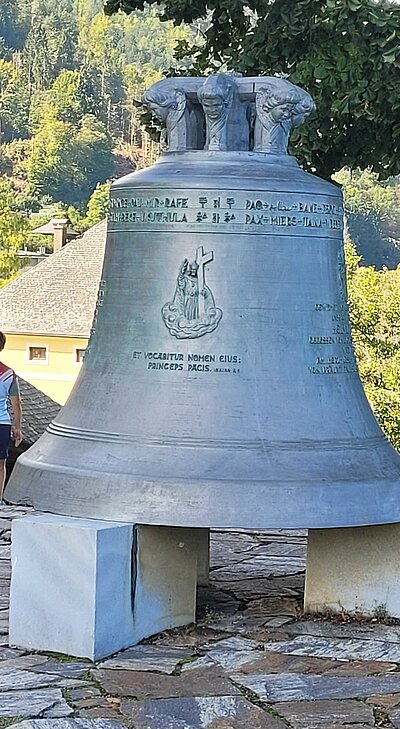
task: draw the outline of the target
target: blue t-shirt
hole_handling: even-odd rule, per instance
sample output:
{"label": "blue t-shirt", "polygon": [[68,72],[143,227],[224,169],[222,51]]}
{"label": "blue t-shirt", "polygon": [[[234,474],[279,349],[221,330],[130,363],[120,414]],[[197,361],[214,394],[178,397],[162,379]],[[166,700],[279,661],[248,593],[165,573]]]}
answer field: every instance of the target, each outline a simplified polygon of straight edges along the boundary
{"label": "blue t-shirt", "polygon": [[11,418],[8,409],[8,398],[11,396],[19,396],[19,389],[18,380],[13,370],[7,366],[0,362],[0,424],[11,424]]}

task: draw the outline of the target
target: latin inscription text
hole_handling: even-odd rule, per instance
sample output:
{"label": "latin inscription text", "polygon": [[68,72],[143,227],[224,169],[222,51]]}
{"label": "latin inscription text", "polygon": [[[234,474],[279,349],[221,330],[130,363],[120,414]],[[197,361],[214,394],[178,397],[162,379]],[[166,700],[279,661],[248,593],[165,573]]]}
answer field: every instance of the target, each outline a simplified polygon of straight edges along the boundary
{"label": "latin inscription text", "polygon": [[156,351],[149,351],[133,350],[130,358],[136,360],[140,360],[144,363],[147,370],[160,370],[172,372],[180,371],[193,372],[197,373],[202,372],[210,372],[240,374],[241,357],[236,354],[229,354],[223,353],[219,354],[209,353],[204,354],[192,353],[185,354],[176,352]]}
{"label": "latin inscription text", "polygon": [[145,225],[170,224],[196,226],[214,229],[229,226],[229,230],[234,231],[273,228],[321,229],[335,231],[341,231],[343,227],[343,208],[335,202],[321,202],[291,193],[280,194],[276,193],[249,193],[238,191],[231,194],[217,192],[208,194],[191,193],[190,197],[181,195],[157,196],[143,190],[142,196],[111,198],[109,208],[108,219],[111,224],[131,223],[136,226]]}

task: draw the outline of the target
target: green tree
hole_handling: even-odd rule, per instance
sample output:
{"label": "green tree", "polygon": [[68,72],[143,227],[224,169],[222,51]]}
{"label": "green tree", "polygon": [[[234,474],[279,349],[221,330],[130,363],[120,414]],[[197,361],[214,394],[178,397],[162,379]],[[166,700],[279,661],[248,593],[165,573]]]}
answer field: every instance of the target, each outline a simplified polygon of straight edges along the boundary
{"label": "green tree", "polygon": [[22,72],[12,61],[4,60],[0,58],[0,141],[8,141],[18,136],[23,136],[27,130],[28,116],[27,112],[29,101],[28,93]]}
{"label": "green tree", "polygon": [[[383,177],[396,174],[400,171],[400,123],[399,119],[400,99],[400,5],[387,0],[249,0],[245,3],[237,0],[165,0],[163,18],[190,23],[199,18],[211,18],[203,44],[191,49],[186,44],[180,45],[179,56],[192,52],[194,72],[234,69],[248,75],[281,74],[310,91],[316,103],[318,111],[293,134],[293,143],[297,145],[297,155],[305,166],[326,177],[345,166],[366,168],[370,166]],[[120,9],[128,13],[144,7],[145,0],[105,0],[105,11],[111,14]]]}
{"label": "green tree", "polygon": [[334,175],[334,180],[342,185],[344,194],[345,208],[350,237],[355,243],[365,265],[373,265],[380,270],[384,266],[394,269],[400,262],[400,244],[398,227],[400,222],[398,198],[400,191],[400,187],[390,182],[385,183],[379,182],[377,174],[369,170],[354,170],[344,169]]}
{"label": "green tree", "polygon": [[75,54],[77,39],[77,28],[75,15],[72,11],[72,0],[31,0],[29,8],[29,29],[23,51],[22,57],[28,83],[31,90],[46,89],[63,69],[73,69],[75,64]]}
{"label": "green tree", "polygon": [[25,13],[21,11],[21,7],[18,0],[2,0],[0,6],[0,46],[3,50],[2,56],[6,59],[11,59],[12,55],[15,50],[20,49],[24,39],[24,21]]}
{"label": "green tree", "polygon": [[106,182],[101,184],[97,184],[95,189],[92,193],[87,204],[86,215],[75,223],[77,229],[82,232],[102,221],[106,217],[108,208],[111,182]]}
{"label": "green tree", "polygon": [[82,120],[74,141],[73,157],[76,173],[75,179],[79,189],[79,196],[73,200],[87,200],[99,182],[103,182],[112,176],[114,165],[114,160],[112,154],[112,144],[110,136],[107,132],[104,124],[92,115],[86,115]]}
{"label": "green tree", "polygon": [[0,178],[0,286],[7,282],[21,268],[21,259],[17,256],[17,252],[22,244],[25,240],[29,229],[28,220],[15,210],[15,205],[14,194],[10,182],[4,178]]}
{"label": "green tree", "polygon": [[350,314],[352,333],[361,379],[372,408],[382,428],[395,447],[400,451],[400,333],[399,329],[400,313],[400,267],[394,270],[385,269],[378,271],[372,267],[360,266],[361,261],[353,244],[346,244],[346,256]]}
{"label": "green tree", "polygon": [[[132,72],[145,83],[160,78],[174,62],[174,49],[181,40],[188,40],[192,33],[187,26],[175,27],[172,22],[160,22],[160,9],[147,7],[141,12],[132,13],[129,17],[122,14],[111,19],[100,13],[84,15],[81,4],[81,23],[79,41],[79,54],[91,78],[101,105],[100,111],[102,120],[106,122],[108,129],[117,137],[121,129],[128,142],[132,129],[126,125],[127,118],[126,107],[130,102]],[[142,82],[141,88],[137,87],[139,99],[145,87]]]}
{"label": "green tree", "polygon": [[42,118],[49,114],[58,120],[77,125],[85,114],[92,113],[96,105],[92,90],[84,72],[79,70],[63,70],[54,81],[48,90],[37,92],[32,100],[29,120],[31,131],[38,132],[42,124]]}
{"label": "green tree", "polygon": [[27,165],[28,193],[38,198],[44,195],[49,195],[55,200],[61,200],[66,204],[86,202],[98,182],[102,182],[111,176],[113,169],[113,161],[111,140],[105,129],[104,124],[91,115],[85,115],[78,126],[58,119],[53,109],[47,107],[42,117],[40,129],[32,140],[32,152]]}

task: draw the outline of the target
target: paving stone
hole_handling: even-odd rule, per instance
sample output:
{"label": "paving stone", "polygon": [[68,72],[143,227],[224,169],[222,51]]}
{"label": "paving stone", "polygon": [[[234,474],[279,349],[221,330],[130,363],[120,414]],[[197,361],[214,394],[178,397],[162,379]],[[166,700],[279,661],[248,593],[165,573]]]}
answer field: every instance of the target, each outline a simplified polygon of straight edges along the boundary
{"label": "paving stone", "polygon": [[210,615],[215,615],[219,616],[228,615],[232,615],[236,613],[240,604],[238,600],[231,595],[215,586],[208,587],[198,587],[196,609],[197,620],[202,620],[205,616],[209,621]]}
{"label": "paving stone", "polygon": [[258,653],[257,659],[251,662],[241,665],[237,673],[245,675],[280,673],[286,673],[291,672],[304,674],[308,673],[317,674],[322,674],[337,664],[337,662],[310,657],[301,657],[265,651]]}
{"label": "paving stone", "polygon": [[216,649],[207,653],[207,658],[213,661],[226,670],[236,670],[244,665],[255,661],[261,653],[257,651],[236,651],[224,649]]}
{"label": "paving stone", "polygon": [[8,667],[2,668],[0,664],[0,697],[2,691],[8,691],[21,689],[33,689],[60,684],[60,678],[57,676],[53,676],[46,674],[38,674],[22,669],[17,669]]}
{"label": "paving stone", "polygon": [[57,719],[49,720],[41,719],[25,720],[13,725],[15,729],[98,729],[119,729],[124,725],[112,721],[99,719],[93,720],[89,720],[78,718],[74,718],[70,719],[66,718],[64,719]]}
{"label": "paving stone", "polygon": [[222,536],[211,535],[210,546],[210,567],[212,568],[223,565],[235,564],[242,559],[253,553],[253,551],[258,545],[251,537],[239,539],[237,535],[232,535],[232,539],[226,539],[227,535]]}
{"label": "paving stone", "polygon": [[42,663],[35,664],[29,669],[35,672],[52,674],[66,678],[81,678],[93,665],[92,663],[74,662],[58,662],[50,660]]}
{"label": "paving stone", "polygon": [[53,719],[64,718],[66,714],[65,713],[65,705],[56,704],[45,710],[40,714],[40,718],[45,719]]}
{"label": "paving stone", "polygon": [[392,724],[395,729],[400,729],[400,709],[395,709],[391,711],[389,711],[389,718]]}
{"label": "paving stone", "polygon": [[54,688],[50,689],[32,690],[19,691],[15,690],[8,692],[4,692],[0,693],[0,717],[20,717],[35,718],[42,715],[47,710],[53,709],[58,711],[59,716],[68,716],[72,714],[73,710],[65,701],[59,688]]}
{"label": "paving stone", "polygon": [[237,673],[230,676],[237,683],[251,690],[258,695],[261,700],[268,702],[303,701],[323,699],[340,699],[366,697],[372,694],[382,694],[398,692],[400,688],[400,674],[361,677],[343,677],[339,676],[286,673],[278,674],[250,675],[246,676]]}
{"label": "paving stone", "polygon": [[121,716],[118,712],[108,707],[102,706],[97,708],[87,709],[80,710],[78,713],[80,718],[94,719],[98,718],[112,720],[120,722]]}
{"label": "paving stone", "polygon": [[22,652],[24,651],[13,648],[5,647],[0,647],[0,662],[4,660],[7,660],[11,658],[20,656],[24,653]]}
{"label": "paving stone", "polygon": [[243,698],[223,696],[219,697],[197,697],[178,699],[153,700],[141,702],[135,702],[127,700],[121,702],[121,712],[134,722],[135,729],[258,729],[286,729],[284,723],[251,704]]}
{"label": "paving stone", "polygon": [[138,671],[159,671],[167,673],[172,673],[179,662],[191,656],[190,650],[169,647],[165,648],[161,646],[151,645],[141,645],[122,652],[112,658],[100,663],[100,668],[119,669],[132,669]]}
{"label": "paving stone", "polygon": [[216,641],[226,637],[224,632],[219,630],[215,630],[206,625],[197,624],[193,626],[186,626],[161,633],[152,639],[152,645],[156,645],[169,646],[177,648],[188,648],[195,649],[203,646],[211,640]]}
{"label": "paving stone", "polygon": [[291,672],[305,674],[305,673],[344,676],[363,676],[386,672],[397,669],[396,664],[392,664],[364,661],[366,662],[358,661],[352,662],[282,654],[267,651],[260,654],[258,659],[250,663],[242,664],[238,672],[249,675],[253,674],[284,673]]}
{"label": "paving stone", "polygon": [[258,630],[254,633],[250,632],[246,634],[246,637],[250,639],[254,639],[265,644],[273,641],[277,641],[288,640],[289,636],[284,631],[284,629],[278,630],[269,631],[266,629],[262,630]]}
{"label": "paving stone", "polygon": [[319,700],[321,701],[308,702],[277,704],[274,707],[278,714],[290,722],[290,726],[294,729],[327,729],[327,725],[336,727],[351,724],[351,729],[354,729],[355,724],[363,726],[374,726],[374,718],[372,708],[359,701],[341,701]]}
{"label": "paving stone", "polygon": [[257,557],[251,557],[248,559],[237,563],[230,567],[223,567],[213,570],[211,574],[212,582],[229,582],[243,579],[243,577],[256,578],[268,578],[278,576],[296,574],[305,570],[305,560],[297,558],[277,558],[262,555]]}
{"label": "paving stone", "polygon": [[[360,640],[333,638],[328,638],[306,635],[300,635],[293,639],[288,641],[268,643],[265,646],[267,650],[282,652],[290,654],[315,656],[324,658],[370,660],[400,663],[400,644],[373,640]],[[285,630],[289,629],[285,625]]]}
{"label": "paving stone", "polygon": [[216,668],[218,664],[211,659],[208,655],[197,658],[194,660],[183,665],[181,671],[181,675],[186,672],[191,671],[197,670],[200,668],[210,667],[211,668]]}
{"label": "paving stone", "polygon": [[[371,724],[367,724],[363,723],[364,724],[354,723],[348,724],[334,723],[334,718],[328,723],[323,723],[323,729],[368,729],[368,727],[371,727]],[[314,725],[313,726],[311,729],[313,729]]]}
{"label": "paving stone", "polygon": [[255,661],[260,655],[259,649],[262,649],[262,645],[258,642],[254,640],[250,640],[235,636],[204,647],[208,651],[203,661],[203,665],[207,665],[207,661],[210,660],[218,664],[224,668],[232,670],[246,663]]}
{"label": "paving stone", "polygon": [[258,617],[243,617],[243,613],[239,612],[232,616],[220,617],[216,617],[216,619],[207,619],[207,624],[214,629],[227,633],[238,633],[242,635],[246,635],[251,632],[255,633],[264,631],[263,621]]}
{"label": "paving stone", "polygon": [[332,622],[325,620],[307,620],[293,622],[288,632],[295,634],[311,635],[323,637],[360,639],[370,639],[380,641],[396,643],[400,643],[400,626],[394,625],[387,625],[371,622],[367,624],[354,621],[345,624]]}
{"label": "paving stone", "polygon": [[0,579],[5,581],[9,581],[11,577],[11,564],[9,560],[1,559],[0,560]]}
{"label": "paving stone", "polygon": [[292,618],[291,617],[283,616],[276,616],[274,617],[269,619],[263,624],[265,629],[266,628],[273,629],[278,629],[283,627],[292,622]]}
{"label": "paving stone", "polygon": [[283,615],[288,616],[296,616],[299,611],[299,607],[298,601],[292,598],[272,597],[270,598],[263,598],[256,600],[250,601],[243,613],[244,616],[257,616],[262,617],[267,616],[279,616]]}
{"label": "paving stone", "polygon": [[208,652],[216,650],[243,651],[247,651],[259,649],[263,649],[262,645],[259,641],[248,639],[242,637],[232,636],[234,637],[227,638],[214,642],[210,642],[204,646],[204,649],[208,651]]}
{"label": "paving stone", "polygon": [[329,675],[344,676],[364,676],[384,673],[388,673],[392,671],[397,671],[398,667],[395,663],[390,663],[375,661],[358,661],[354,660],[350,661],[340,661],[332,660],[332,669],[329,669]]}
{"label": "paving stone", "polygon": [[99,708],[99,702],[102,708],[104,705],[104,699],[103,701],[97,697],[82,699],[73,702],[73,706],[75,710],[87,709],[94,708]]}
{"label": "paving stone", "polygon": [[281,596],[286,597],[298,597],[304,592],[304,574],[298,575],[296,574],[286,578],[242,579],[236,581],[226,582],[223,583],[223,588],[236,596],[240,601],[244,601],[256,599],[263,597]]}
{"label": "paving stone", "polygon": [[141,672],[100,669],[91,673],[107,692],[111,695],[152,698],[167,698],[188,697],[196,695],[201,696],[219,696],[236,695],[240,693],[220,667],[215,665],[183,673],[179,676]]}
{"label": "paving stone", "polygon": [[397,694],[379,695],[371,696],[366,699],[366,704],[377,705],[387,709],[396,707],[400,702],[400,693],[395,693]]}
{"label": "paving stone", "polygon": [[24,655],[14,658],[6,659],[0,662],[0,668],[24,669],[31,670],[32,667],[38,665],[39,663],[44,667],[46,659],[43,655],[33,654],[28,655]]}
{"label": "paving stone", "polygon": [[301,558],[305,564],[307,553],[307,544],[303,540],[290,543],[283,541],[278,541],[261,544],[252,551],[253,554],[257,555],[261,554],[267,556],[280,556],[284,558],[291,557]]}
{"label": "paving stone", "polygon": [[92,698],[96,697],[101,696],[101,692],[97,687],[93,686],[86,686],[88,687],[73,689],[69,690],[68,694],[73,702],[81,700],[88,698]]}
{"label": "paving stone", "polygon": [[224,532],[224,533],[212,531],[210,535],[210,554],[211,560],[220,558],[224,561],[234,554],[237,560],[243,554],[255,548],[258,544],[257,540],[251,535],[247,533]]}

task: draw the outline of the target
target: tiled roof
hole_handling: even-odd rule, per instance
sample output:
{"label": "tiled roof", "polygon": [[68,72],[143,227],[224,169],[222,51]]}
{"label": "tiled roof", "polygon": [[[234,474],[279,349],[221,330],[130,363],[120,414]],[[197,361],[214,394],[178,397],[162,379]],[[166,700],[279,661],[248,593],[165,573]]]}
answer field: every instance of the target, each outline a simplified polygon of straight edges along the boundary
{"label": "tiled roof", "polygon": [[42,435],[49,424],[55,417],[59,411],[61,406],[55,402],[49,397],[29,383],[21,378],[18,377],[20,386],[23,416],[22,428],[23,436],[23,441],[27,444],[31,445]]}
{"label": "tiled roof", "polygon": [[40,263],[24,272],[12,282],[0,290],[0,330],[6,333],[22,333],[88,337],[93,317],[103,260],[106,234],[106,221],[103,221],[85,232],[82,237],[68,243],[59,251],[53,254]]}

